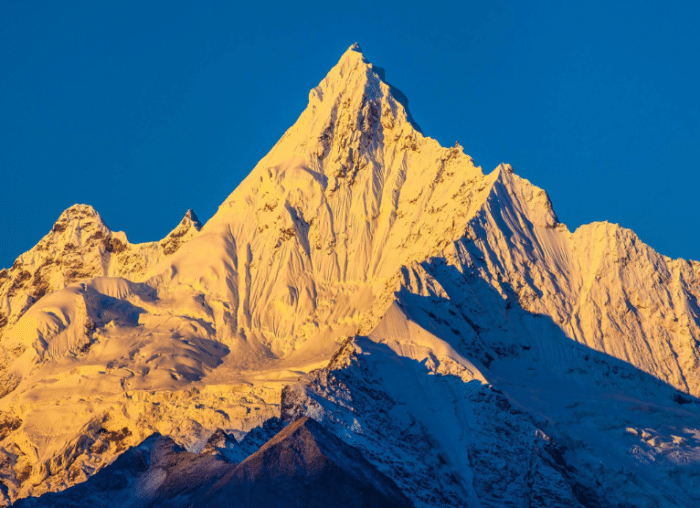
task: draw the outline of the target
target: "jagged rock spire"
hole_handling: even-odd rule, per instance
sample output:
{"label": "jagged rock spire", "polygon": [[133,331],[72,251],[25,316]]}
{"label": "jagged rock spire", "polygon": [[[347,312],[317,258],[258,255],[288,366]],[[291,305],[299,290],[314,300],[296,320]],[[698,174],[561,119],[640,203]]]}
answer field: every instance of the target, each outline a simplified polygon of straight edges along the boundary
{"label": "jagged rock spire", "polygon": [[185,220],[189,220],[193,226],[194,227],[199,231],[202,227],[202,223],[200,221],[198,217],[192,209],[188,209],[185,215],[184,221]]}

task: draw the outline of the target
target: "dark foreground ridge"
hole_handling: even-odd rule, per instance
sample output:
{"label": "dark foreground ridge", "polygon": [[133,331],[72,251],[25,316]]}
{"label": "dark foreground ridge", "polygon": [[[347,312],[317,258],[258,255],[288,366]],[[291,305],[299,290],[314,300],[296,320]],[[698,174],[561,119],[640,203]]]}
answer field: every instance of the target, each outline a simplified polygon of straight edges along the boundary
{"label": "dark foreground ridge", "polygon": [[344,442],[311,418],[305,417],[291,423],[238,465],[227,463],[218,456],[206,453],[196,454],[188,452],[174,443],[170,438],[156,434],[122,454],[118,459],[85,482],[58,493],[48,493],[40,497],[19,500],[13,506],[20,508],[34,507],[51,508],[83,506],[119,508],[194,507],[248,507],[252,508],[295,507],[412,507],[411,503],[392,481],[366,460],[358,449]]}

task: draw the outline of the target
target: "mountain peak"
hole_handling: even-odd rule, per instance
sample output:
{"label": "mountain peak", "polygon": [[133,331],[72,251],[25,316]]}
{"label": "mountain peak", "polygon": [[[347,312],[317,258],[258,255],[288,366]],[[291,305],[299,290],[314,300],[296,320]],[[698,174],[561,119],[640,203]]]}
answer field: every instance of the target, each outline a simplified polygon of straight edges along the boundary
{"label": "mountain peak", "polygon": [[[371,63],[366,60],[360,48],[359,44],[355,43],[346,50],[335,65],[317,87],[312,90],[310,96],[310,102],[317,99],[323,102],[329,97],[333,97],[344,90],[354,85],[363,84],[369,81],[378,81],[379,77],[377,73],[373,72],[373,67]],[[379,84],[375,82],[375,87]]]}
{"label": "mountain peak", "polygon": [[92,220],[101,224],[104,225],[104,222],[99,214],[93,206],[85,204],[74,204],[62,212],[55,224],[64,224],[70,222],[89,220]]}
{"label": "mountain peak", "polygon": [[81,242],[80,237],[82,236],[81,232],[88,231],[100,231],[103,236],[109,236],[112,232],[100,215],[91,205],[83,204],[74,204],[62,212],[54,224],[49,235],[56,238],[58,234],[61,238],[68,239],[77,245]]}
{"label": "mountain peak", "polygon": [[202,228],[202,224],[198,217],[192,209],[188,209],[183,219],[183,222],[189,222],[198,232]]}
{"label": "mountain peak", "polygon": [[343,54],[339,60],[339,64],[345,61],[350,60],[360,60],[366,65],[372,66],[365,58],[359,43],[356,42],[349,47]]}
{"label": "mountain peak", "polygon": [[358,42],[355,42],[349,47],[347,51],[353,51],[362,54],[362,51],[360,46]]}
{"label": "mountain peak", "polygon": [[[272,167],[286,167],[291,160],[298,161],[305,160],[305,166],[328,177],[328,183],[335,184],[332,175],[346,174],[359,164],[367,167],[378,151],[398,137],[406,140],[409,146],[414,146],[413,138],[421,133],[420,129],[414,122],[408,110],[408,102],[404,94],[386,82],[384,69],[375,66],[365,58],[358,44],[353,44],[344,53],[318,85],[310,91],[308,106],[277,144],[259,164],[265,172]],[[251,181],[258,180],[260,175],[256,175]]]}
{"label": "mountain peak", "polygon": [[162,252],[166,255],[172,254],[179,249],[181,245],[187,242],[201,230],[202,225],[197,216],[192,209],[188,209],[185,215],[181,221],[164,239],[159,242]]}

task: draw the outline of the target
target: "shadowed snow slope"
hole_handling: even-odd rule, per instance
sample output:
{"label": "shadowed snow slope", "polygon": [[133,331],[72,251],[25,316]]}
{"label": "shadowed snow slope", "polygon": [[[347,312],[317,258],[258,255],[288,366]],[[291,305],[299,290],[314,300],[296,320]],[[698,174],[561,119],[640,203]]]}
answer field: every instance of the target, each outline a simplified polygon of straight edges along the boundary
{"label": "shadowed snow slope", "polygon": [[221,478],[204,496],[193,499],[195,506],[221,506],[231,499],[235,499],[243,506],[325,507],[330,504],[348,507],[410,507],[411,503],[392,481],[382,474],[364,458],[359,451],[338,438],[312,419],[305,417],[293,422],[259,450]]}
{"label": "shadowed snow slope", "polygon": [[411,503],[392,481],[378,471],[354,448],[323,428],[320,424],[309,418],[301,418],[284,429],[238,465],[225,462],[215,455],[190,453],[177,446],[171,439],[155,435],[121,455],[117,460],[84,483],[60,493],[48,493],[43,496],[20,501],[16,506],[54,508],[75,506],[108,507],[117,506],[134,508],[231,506],[234,499],[235,506],[252,508],[293,507],[307,508],[328,506],[329,500],[336,506],[364,508],[377,507],[412,507]]}
{"label": "shadowed snow slope", "polygon": [[108,229],[91,206],[77,205],[63,213],[50,233],[0,275],[0,476],[4,501],[66,488],[84,480],[157,431],[193,453],[212,446],[210,438],[218,428],[239,438],[274,417],[307,414],[327,422],[340,438],[358,447],[375,468],[392,479],[417,506],[625,506],[686,506],[698,503],[700,450],[699,407],[700,263],[666,258],[646,246],[631,231],[609,223],[595,223],[571,232],[556,217],[547,194],[503,165],[485,175],[458,146],[446,149],[416,129],[402,97],[353,45],[309,96],[308,107],[203,228],[191,211],[163,241],[136,245]]}

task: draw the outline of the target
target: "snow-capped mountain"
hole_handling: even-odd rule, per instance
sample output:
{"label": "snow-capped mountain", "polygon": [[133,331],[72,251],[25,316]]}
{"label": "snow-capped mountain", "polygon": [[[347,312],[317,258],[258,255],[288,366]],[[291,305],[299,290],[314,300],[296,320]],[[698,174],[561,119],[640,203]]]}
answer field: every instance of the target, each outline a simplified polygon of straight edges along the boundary
{"label": "snow-capped mountain", "polygon": [[188,210],[180,224],[161,241],[134,245],[129,243],[124,232],[111,232],[98,213],[90,205],[74,205],[63,212],[50,231],[33,249],[19,257],[11,268],[0,270],[0,331],[16,322],[30,306],[45,295],[77,281],[98,276],[125,277],[137,281],[148,265],[163,257],[173,253],[201,229],[201,224],[192,210]]}
{"label": "snow-capped mountain", "polygon": [[[334,444],[321,454],[336,459],[396,501],[421,506],[689,506],[700,503],[700,371],[700,263],[666,258],[642,243],[633,232],[609,223],[593,223],[571,232],[558,220],[547,195],[504,164],[486,175],[459,146],[446,149],[420,131],[410,114],[406,98],[353,45],[309,96],[309,104],[300,117],[202,228],[191,211],[163,241],[132,246],[124,234],[111,232],[91,207],[76,205],[65,212],[48,235],[0,275],[0,345],[2,349],[0,416],[0,470],[5,504],[19,498],[72,489],[157,433],[178,444],[177,471],[158,466],[159,485],[169,485],[195,462],[205,487],[217,477],[219,491],[228,493],[222,461],[270,468],[281,452],[260,453],[289,438],[280,424],[308,415],[322,424],[309,423],[314,439],[330,443],[329,430],[355,452]],[[148,499],[125,496],[125,507],[168,504],[172,490],[156,488]],[[194,488],[176,502],[204,503],[209,498]],[[57,496],[44,496],[35,501],[51,507]],[[346,459],[360,453],[354,467]]]}

